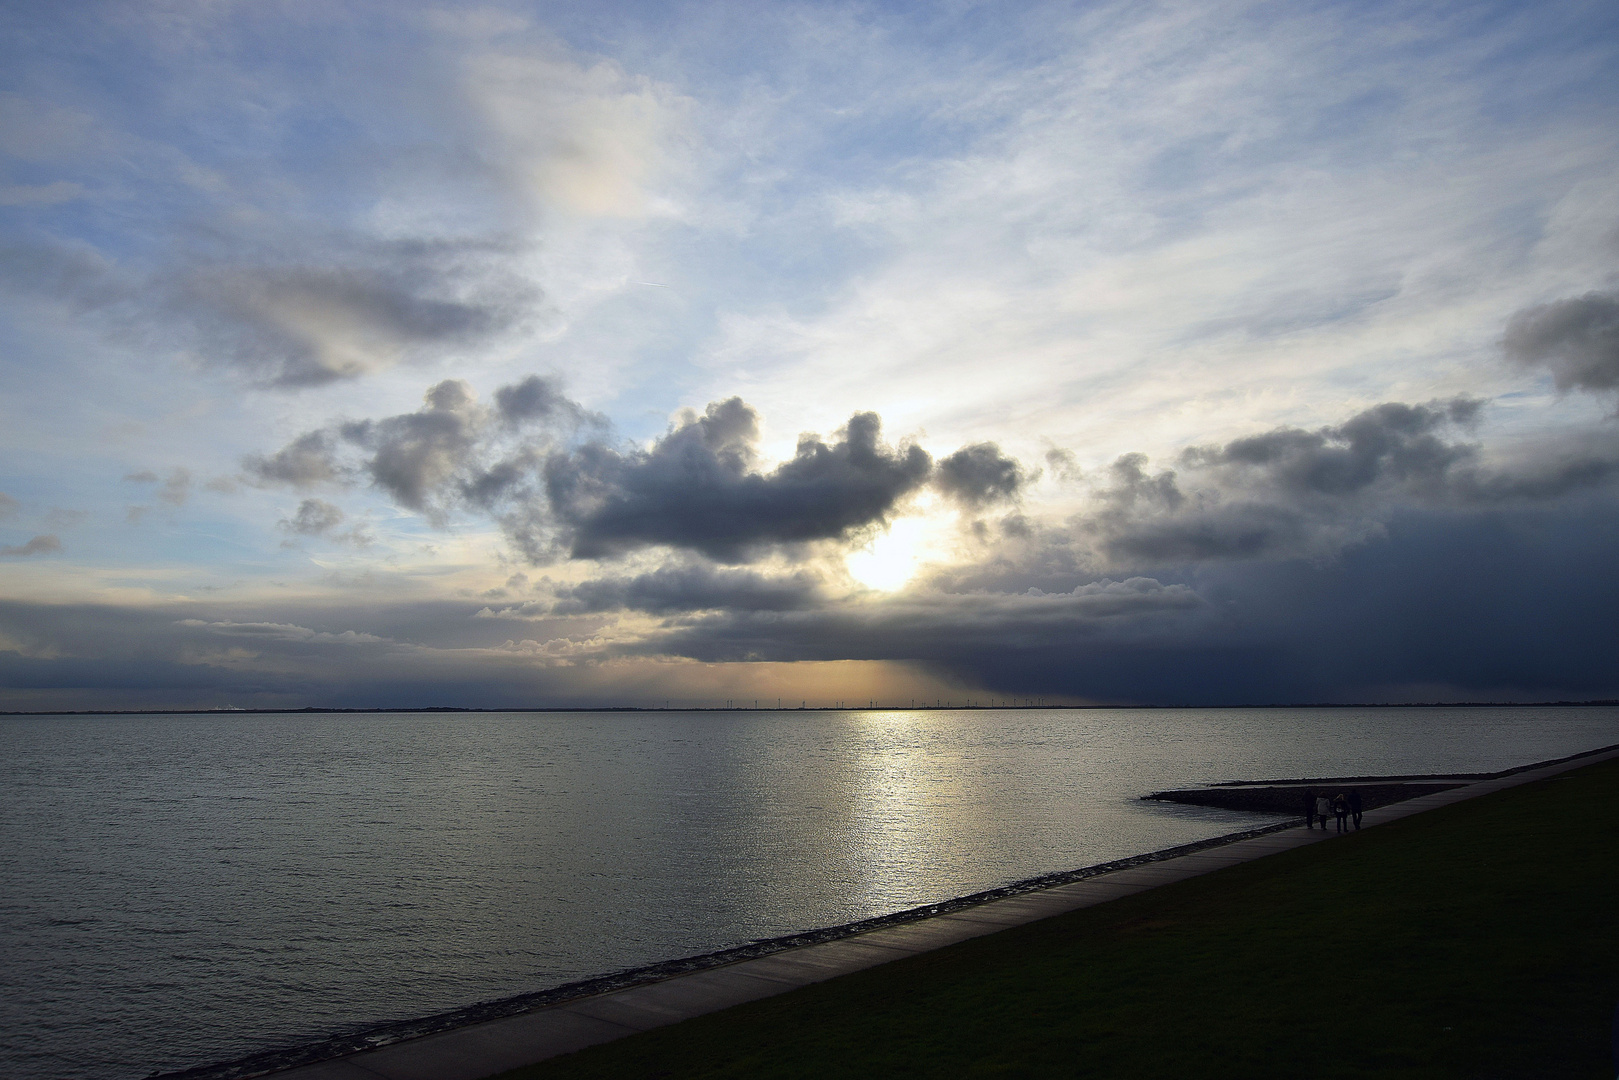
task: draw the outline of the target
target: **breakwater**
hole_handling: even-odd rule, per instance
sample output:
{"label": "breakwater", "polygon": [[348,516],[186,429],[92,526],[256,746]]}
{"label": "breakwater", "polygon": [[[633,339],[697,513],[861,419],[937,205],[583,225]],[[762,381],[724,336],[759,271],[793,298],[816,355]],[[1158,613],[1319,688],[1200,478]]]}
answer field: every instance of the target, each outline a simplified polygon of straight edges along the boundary
{"label": "breakwater", "polygon": [[1493,772],[1380,776],[1358,776],[1228,781],[1187,788],[1161,790],[1142,796],[1142,800],[1174,803],[1240,811],[1276,814],[1302,814],[1306,797],[1333,796],[1353,790],[1360,793],[1362,808],[1367,810],[1474,783],[1496,779],[1585,756],[1577,754]]}

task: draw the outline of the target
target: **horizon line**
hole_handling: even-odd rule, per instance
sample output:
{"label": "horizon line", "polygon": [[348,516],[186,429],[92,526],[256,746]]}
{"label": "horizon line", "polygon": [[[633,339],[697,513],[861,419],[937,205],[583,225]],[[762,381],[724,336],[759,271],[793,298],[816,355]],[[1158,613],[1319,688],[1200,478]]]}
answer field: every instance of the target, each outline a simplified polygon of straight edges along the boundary
{"label": "horizon line", "polygon": [[725,706],[662,707],[656,706],[562,706],[476,707],[465,706],[353,707],[312,706],[269,708],[214,707],[210,708],[34,710],[0,710],[0,716],[165,715],[453,713],[700,712],[852,712],[979,711],[1185,709],[1288,709],[1605,707],[1619,706],[1619,699],[1602,699],[1517,702],[1511,701],[1345,702],[1272,703],[1262,704],[1097,704],[1063,705],[1041,704],[1001,705],[872,705],[859,707],[830,705],[761,707]]}

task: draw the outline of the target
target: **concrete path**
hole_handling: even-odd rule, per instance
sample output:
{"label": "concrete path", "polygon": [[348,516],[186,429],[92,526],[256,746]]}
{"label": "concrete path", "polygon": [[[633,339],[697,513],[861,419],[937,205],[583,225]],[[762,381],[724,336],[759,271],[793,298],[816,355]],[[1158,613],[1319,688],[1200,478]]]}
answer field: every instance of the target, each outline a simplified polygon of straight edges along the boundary
{"label": "concrete path", "polygon": [[[971,908],[652,983],[418,1038],[340,1058],[270,1074],[283,1080],[479,1080],[510,1069],[934,949],[1335,837],[1335,832],[1295,827],[1223,846],[986,903]],[[1618,757],[1618,747],[1570,760],[1429,795],[1365,812],[1362,824],[1367,828]]]}

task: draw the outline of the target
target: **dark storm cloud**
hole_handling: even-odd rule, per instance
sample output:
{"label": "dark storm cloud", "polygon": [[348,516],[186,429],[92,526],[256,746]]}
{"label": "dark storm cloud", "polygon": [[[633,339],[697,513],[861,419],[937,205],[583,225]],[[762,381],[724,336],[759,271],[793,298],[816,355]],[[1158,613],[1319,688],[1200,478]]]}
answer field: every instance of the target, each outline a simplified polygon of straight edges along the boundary
{"label": "dark storm cloud", "polygon": [[673,623],[638,647],[707,661],[880,659],[917,664],[967,685],[1010,694],[1048,694],[1119,703],[1216,705],[1343,701],[1546,700],[1619,696],[1619,674],[1610,661],[1619,649],[1619,568],[1608,549],[1619,528],[1619,509],[1608,503],[1399,513],[1390,518],[1382,534],[1330,560],[1280,559],[1206,564],[1182,582],[1142,578],[1090,583],[1066,594],[913,594],[883,604],[824,606],[797,612],[721,612]]}
{"label": "dark storm cloud", "polygon": [[891,449],[880,441],[880,419],[875,413],[856,413],[831,444],[809,435],[801,436],[793,458],[767,474],[751,470],[758,430],[756,413],[738,398],[711,404],[703,416],[691,416],[648,450],[619,451],[597,443],[551,457],[546,466],[546,491],[574,557],[597,558],[656,544],[692,550],[724,562],[746,561],[769,546],[839,538],[856,529],[884,521],[899,499],[923,485],[933,468],[930,456],[914,444]]}
{"label": "dark storm cloud", "polygon": [[1350,530],[1359,519],[1350,509],[1329,500],[1302,500],[1272,475],[1244,476],[1237,484],[1198,486],[1192,498],[1183,492],[1175,470],[1148,471],[1146,455],[1134,453],[1121,456],[1107,471],[1109,486],[1099,492],[1096,510],[1078,519],[1077,532],[1093,538],[1100,554],[1111,564],[1139,566],[1193,563],[1209,560],[1244,559],[1330,550],[1359,535]]}
{"label": "dark storm cloud", "polygon": [[1122,703],[1210,705],[1326,701],[1508,700],[1619,696],[1612,656],[1619,652],[1619,565],[1612,559],[1611,537],[1619,533],[1619,508],[1610,500],[1588,498],[1492,508],[1402,511],[1389,516],[1382,533],[1330,560],[1278,559],[1206,563],[1173,576],[1088,579],[1061,590],[918,592],[850,603],[815,592],[813,582],[700,566],[589,584],[565,596],[581,608],[636,608],[665,617],[648,635],[604,634],[613,617],[517,612],[532,628],[477,608],[483,601],[415,601],[363,590],[325,601],[178,603],[137,608],[0,601],[0,685],[10,701],[135,702],[159,707],[223,702],[302,705],[553,704],[568,686],[547,663],[605,663],[615,658],[682,657],[700,661],[880,660],[915,665],[990,693],[1058,695]]}
{"label": "dark storm cloud", "polygon": [[1363,411],[1341,425],[1310,431],[1288,428],[1230,442],[1223,447],[1200,447],[1184,451],[1181,462],[1193,468],[1220,468],[1264,476],[1268,486],[1282,491],[1333,496],[1351,495],[1377,484],[1417,484],[1441,482],[1450,468],[1474,456],[1474,447],[1446,441],[1437,433],[1450,426],[1469,424],[1476,419],[1483,403],[1472,399],[1459,398],[1425,405],[1384,403]]}
{"label": "dark storm cloud", "polygon": [[[429,389],[422,410],[381,419],[347,422],[304,434],[274,455],[248,459],[245,470],[255,481],[303,487],[366,478],[395,501],[442,523],[456,509],[482,514],[499,523],[517,550],[537,564],[563,556],[599,558],[660,546],[732,563],[754,561],[769,549],[844,537],[886,520],[903,497],[930,481],[972,504],[1014,499],[1025,481],[1020,465],[990,443],[965,447],[936,467],[920,448],[885,446],[876,414],[857,413],[832,442],[805,435],[792,459],[767,472],[757,468],[758,416],[739,398],[712,403],[703,414],[689,413],[648,449],[605,442],[605,421],[568,400],[551,380],[533,377],[495,391],[492,408],[479,405],[467,384],[450,379]],[[1487,460],[1467,435],[1480,418],[1480,402],[1460,398],[1423,404],[1382,403],[1337,424],[1309,430],[1289,427],[1181,452],[1173,469],[1153,469],[1145,454],[1126,454],[1094,476],[1093,505],[1062,528],[1014,513],[997,524],[980,522],[974,535],[985,551],[977,567],[933,574],[934,583],[956,587],[1047,587],[1090,574],[1228,560],[1332,556],[1376,535],[1389,514],[1400,508],[1478,507],[1569,498],[1619,481],[1619,440],[1606,431],[1542,445],[1505,461]],[[589,603],[611,606],[610,590]]]}
{"label": "dark storm cloud", "polygon": [[[1112,561],[1135,565],[1170,563],[1174,564],[1223,559],[1241,559],[1308,551],[1315,536],[1310,517],[1285,507],[1252,503],[1227,505],[1193,514],[1141,520],[1110,521],[1101,548]],[[1328,542],[1342,542],[1342,538],[1335,535]]]}
{"label": "dark storm cloud", "polygon": [[973,510],[999,502],[1011,501],[1017,497],[1027,478],[1020,464],[1014,459],[1002,453],[999,446],[992,442],[983,442],[962,448],[938,461],[934,483],[943,492]]}
{"label": "dark storm cloud", "polygon": [[1509,322],[1502,342],[1508,357],[1522,364],[1543,366],[1550,371],[1559,389],[1608,390],[1619,388],[1619,294],[1591,292],[1579,297],[1565,299],[1519,311]]}
{"label": "dark storm cloud", "polygon": [[732,611],[788,611],[808,609],[820,600],[821,581],[811,574],[800,572],[784,576],[769,576],[751,571],[690,564],[663,567],[653,572],[622,578],[603,578],[557,589],[558,602],[550,609],[557,614],[605,612],[629,609],[659,615],[674,613],[722,609]]}
{"label": "dark storm cloud", "polygon": [[753,561],[772,548],[843,538],[885,522],[905,497],[935,479],[943,491],[973,510],[1017,499],[1029,476],[993,443],[975,444],[950,455],[937,472],[929,455],[917,445],[884,443],[877,413],[857,412],[830,442],[812,434],[801,436],[792,458],[765,472],[757,467],[759,417],[740,397],[712,403],[700,415],[690,411],[648,449],[611,442],[608,421],[566,397],[555,380],[533,376],[494,391],[492,407],[482,406],[464,382],[449,379],[431,388],[420,411],[380,419],[343,422],[300,435],[277,453],[244,458],[244,473],[251,482],[304,488],[366,479],[403,506],[443,524],[454,509],[471,510],[496,521],[519,552],[537,565],[560,557],[607,558],[660,545],[730,563]]}
{"label": "dark storm cloud", "polygon": [[1551,500],[1583,490],[1604,486],[1619,477],[1619,455],[1584,455],[1560,455],[1550,460],[1520,465],[1515,471],[1477,475],[1467,478],[1464,490],[1470,501],[1487,503]]}
{"label": "dark storm cloud", "polygon": [[635,648],[648,653],[667,652],[707,661],[872,659],[929,662],[977,652],[1069,647],[1099,640],[1152,638],[1183,624],[1204,624],[1210,615],[1204,600],[1188,585],[1139,577],[1118,581],[1102,578],[1057,594],[1034,589],[1018,594],[923,592],[896,596],[872,603],[832,605],[789,611],[726,611],[671,623],[667,632],[653,635]]}
{"label": "dark storm cloud", "polygon": [[53,534],[42,534],[33,537],[22,545],[0,547],[0,557],[25,557],[57,553],[63,549],[59,537]]}
{"label": "dark storm cloud", "polygon": [[1214,558],[1252,558],[1280,547],[1296,546],[1303,538],[1303,520],[1297,511],[1288,507],[1272,507],[1247,501],[1234,502],[1207,495],[1190,505],[1172,469],[1149,474],[1147,455],[1132,452],[1117,459],[1108,470],[1109,485],[1099,493],[1098,509],[1080,522],[1080,530],[1096,536],[1100,551],[1113,562],[1138,564],[1191,562]]}
{"label": "dark storm cloud", "polygon": [[1189,448],[1178,457],[1178,470],[1151,471],[1143,454],[1124,454],[1112,465],[1092,511],[1075,520],[1076,531],[1093,538],[1099,552],[1113,563],[1144,566],[1226,559],[1330,555],[1373,534],[1394,508],[1461,506],[1555,498],[1610,481],[1619,471],[1619,448],[1597,443],[1578,452],[1551,446],[1506,463],[1485,463],[1477,445],[1456,437],[1478,421],[1482,405],[1471,398],[1417,404],[1384,403],[1365,410],[1343,423],[1310,430],[1283,428],[1218,445]]}

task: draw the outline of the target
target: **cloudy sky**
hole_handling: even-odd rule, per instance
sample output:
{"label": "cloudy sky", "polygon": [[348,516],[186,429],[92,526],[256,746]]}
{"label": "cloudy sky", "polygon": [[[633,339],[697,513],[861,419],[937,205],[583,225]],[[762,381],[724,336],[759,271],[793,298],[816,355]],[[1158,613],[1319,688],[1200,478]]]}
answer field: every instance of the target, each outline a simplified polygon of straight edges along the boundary
{"label": "cloudy sky", "polygon": [[1584,699],[1619,695],[1619,10],[1609,2],[1430,3],[431,4],[172,0],[165,3],[8,4],[0,15],[0,708],[655,704],[936,700],[1188,703]]}

